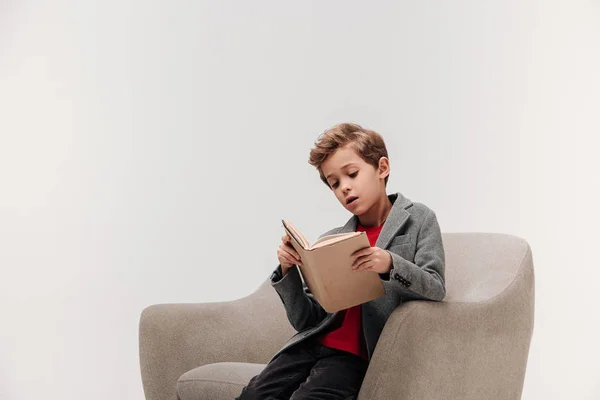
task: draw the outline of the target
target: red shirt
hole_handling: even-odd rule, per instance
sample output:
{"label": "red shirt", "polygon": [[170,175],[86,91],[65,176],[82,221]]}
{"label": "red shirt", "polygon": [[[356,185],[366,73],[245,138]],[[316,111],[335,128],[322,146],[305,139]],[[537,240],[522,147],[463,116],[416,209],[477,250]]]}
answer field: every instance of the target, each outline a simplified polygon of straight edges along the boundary
{"label": "red shirt", "polygon": [[[318,342],[325,346],[349,352],[360,356],[365,359],[368,359],[367,351],[362,328],[361,309],[361,305],[357,305],[339,312],[343,314],[343,321],[340,327],[334,330],[321,335],[317,338]],[[365,231],[372,247],[374,246],[383,226],[372,227],[366,228],[358,223],[357,232]]]}

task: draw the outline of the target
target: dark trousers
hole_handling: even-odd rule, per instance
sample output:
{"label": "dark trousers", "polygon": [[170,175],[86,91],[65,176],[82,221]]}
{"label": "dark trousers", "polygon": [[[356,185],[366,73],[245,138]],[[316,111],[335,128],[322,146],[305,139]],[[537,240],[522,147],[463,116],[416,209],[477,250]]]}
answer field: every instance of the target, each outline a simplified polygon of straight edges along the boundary
{"label": "dark trousers", "polygon": [[253,377],[235,400],[267,400],[332,399],[347,400],[356,398],[368,366],[368,361],[351,353],[323,346],[317,342],[315,338],[310,338],[285,350],[270,361],[261,373]]}

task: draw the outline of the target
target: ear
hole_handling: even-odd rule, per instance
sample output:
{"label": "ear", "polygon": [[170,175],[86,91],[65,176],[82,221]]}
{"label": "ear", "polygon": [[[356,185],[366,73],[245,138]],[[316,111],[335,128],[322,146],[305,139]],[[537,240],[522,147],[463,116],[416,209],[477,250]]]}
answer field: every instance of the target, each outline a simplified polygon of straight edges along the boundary
{"label": "ear", "polygon": [[390,167],[389,160],[387,157],[382,156],[379,160],[379,166],[378,170],[379,172],[380,178],[384,178],[389,175],[390,171]]}

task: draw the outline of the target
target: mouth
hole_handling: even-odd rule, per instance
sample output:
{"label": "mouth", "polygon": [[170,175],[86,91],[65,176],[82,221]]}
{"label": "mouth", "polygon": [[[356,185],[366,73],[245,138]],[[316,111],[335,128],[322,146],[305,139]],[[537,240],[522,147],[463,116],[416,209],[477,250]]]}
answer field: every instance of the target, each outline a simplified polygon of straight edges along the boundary
{"label": "mouth", "polygon": [[358,199],[358,197],[354,196],[349,197],[346,201],[346,204],[349,205],[354,202],[354,201]]}

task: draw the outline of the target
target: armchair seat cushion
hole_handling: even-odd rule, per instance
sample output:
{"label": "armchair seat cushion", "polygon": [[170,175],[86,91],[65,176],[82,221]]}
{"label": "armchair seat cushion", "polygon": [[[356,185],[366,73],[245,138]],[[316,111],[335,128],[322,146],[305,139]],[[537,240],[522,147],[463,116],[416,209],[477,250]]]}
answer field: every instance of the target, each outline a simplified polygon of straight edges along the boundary
{"label": "armchair seat cushion", "polygon": [[241,362],[219,362],[205,365],[192,369],[181,375],[177,382],[177,391],[181,400],[197,400],[201,398],[205,399],[222,400],[230,400],[238,396],[241,392],[243,387],[248,384],[251,378],[260,373],[266,366],[266,364],[249,363]]}

